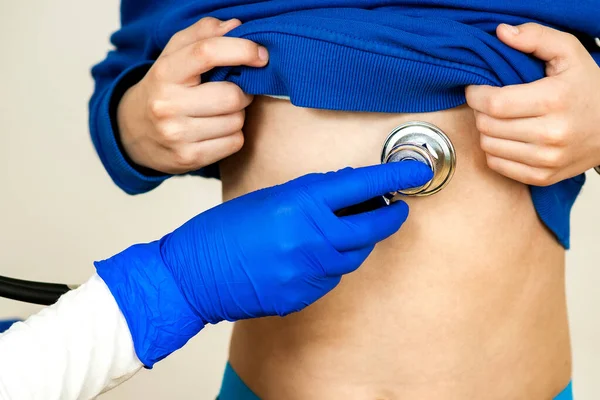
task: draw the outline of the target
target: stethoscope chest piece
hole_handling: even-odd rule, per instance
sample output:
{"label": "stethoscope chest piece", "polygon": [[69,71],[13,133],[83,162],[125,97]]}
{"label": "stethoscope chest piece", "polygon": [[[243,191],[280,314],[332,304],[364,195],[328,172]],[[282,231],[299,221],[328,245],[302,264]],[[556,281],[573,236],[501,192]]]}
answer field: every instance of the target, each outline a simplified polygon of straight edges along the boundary
{"label": "stethoscope chest piece", "polygon": [[397,162],[409,160],[416,160],[427,164],[432,170],[434,175],[431,181],[420,187],[403,190],[389,194],[388,199],[390,199],[398,193],[403,195],[414,196],[428,196],[436,193],[443,189],[450,181],[456,167],[456,156],[454,147],[444,132],[434,125],[420,121],[412,121],[396,127],[388,136],[384,144],[381,156],[381,163]]}

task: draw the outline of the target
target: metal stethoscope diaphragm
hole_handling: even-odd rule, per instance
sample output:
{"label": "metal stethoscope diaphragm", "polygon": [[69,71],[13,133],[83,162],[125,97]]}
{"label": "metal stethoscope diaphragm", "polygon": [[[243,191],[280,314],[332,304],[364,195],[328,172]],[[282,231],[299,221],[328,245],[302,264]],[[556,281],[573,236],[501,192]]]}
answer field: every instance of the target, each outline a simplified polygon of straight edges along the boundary
{"label": "metal stethoscope diaphragm", "polygon": [[394,128],[390,133],[384,143],[381,155],[381,163],[399,162],[409,160],[414,160],[422,162],[429,166],[433,172],[433,177],[429,182],[422,186],[390,193],[384,197],[389,201],[398,194],[408,196],[428,196],[436,193],[443,189],[450,181],[456,168],[456,154],[453,144],[442,130],[430,123],[419,121],[411,121]]}
{"label": "metal stethoscope diaphragm", "polygon": [[394,128],[387,137],[384,143],[381,155],[381,164],[411,160],[419,161],[429,166],[433,172],[433,178],[427,183],[419,187],[396,191],[371,199],[359,204],[344,208],[334,213],[339,216],[345,216],[370,211],[388,205],[401,196],[428,196],[438,192],[448,185],[454,173],[456,166],[456,158],[454,146],[444,132],[434,125],[426,122],[418,121],[411,121]]}

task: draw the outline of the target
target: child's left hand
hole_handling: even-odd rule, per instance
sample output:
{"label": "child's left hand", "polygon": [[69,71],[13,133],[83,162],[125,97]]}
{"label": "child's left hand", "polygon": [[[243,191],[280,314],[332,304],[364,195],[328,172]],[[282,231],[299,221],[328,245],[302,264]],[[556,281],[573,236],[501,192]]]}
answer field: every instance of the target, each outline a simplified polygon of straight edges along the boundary
{"label": "child's left hand", "polygon": [[546,186],[580,174],[600,164],[600,69],[588,52],[575,36],[533,23],[529,23],[516,27],[501,24],[497,30],[497,36],[506,44],[522,52],[529,53],[546,62],[546,77],[533,83],[502,87],[482,86],[469,86],[466,90],[467,104],[474,109],[477,127],[481,134],[481,146],[486,155],[488,167],[501,174],[529,185]]}

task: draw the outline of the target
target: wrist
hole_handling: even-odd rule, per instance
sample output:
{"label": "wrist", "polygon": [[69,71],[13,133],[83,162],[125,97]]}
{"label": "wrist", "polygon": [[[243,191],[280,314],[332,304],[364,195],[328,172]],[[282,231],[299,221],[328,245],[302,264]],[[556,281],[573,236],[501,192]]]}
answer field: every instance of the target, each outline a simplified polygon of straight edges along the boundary
{"label": "wrist", "polygon": [[216,324],[226,319],[224,315],[228,314],[223,305],[223,298],[227,298],[227,291],[218,291],[210,277],[218,276],[220,271],[212,268],[212,263],[209,259],[211,252],[207,249],[203,238],[196,236],[192,239],[193,249],[182,250],[182,244],[190,241],[188,224],[196,225],[196,221],[190,220],[187,224],[164,236],[159,243],[160,254],[164,267],[174,279],[180,293],[204,324]]}
{"label": "wrist", "polygon": [[140,140],[142,136],[139,132],[148,132],[149,125],[145,117],[141,105],[145,104],[140,81],[126,90],[123,94],[116,108],[116,120],[117,128],[115,133],[126,157],[132,162],[138,166],[145,168],[151,168],[145,162],[144,158],[139,149]]}
{"label": "wrist", "polygon": [[106,260],[94,263],[98,274],[107,285],[123,314],[131,333],[136,353],[141,362],[148,368],[183,346],[204,327],[204,323],[187,301],[173,276],[162,260],[159,241],[147,244],[135,245]]}

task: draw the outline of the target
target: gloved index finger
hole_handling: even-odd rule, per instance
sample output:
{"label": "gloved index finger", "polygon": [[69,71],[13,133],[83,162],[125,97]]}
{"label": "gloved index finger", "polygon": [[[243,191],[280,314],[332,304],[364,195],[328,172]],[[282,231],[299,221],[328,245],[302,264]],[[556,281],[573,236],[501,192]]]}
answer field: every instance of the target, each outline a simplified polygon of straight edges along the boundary
{"label": "gloved index finger", "polygon": [[422,162],[409,160],[353,169],[349,168],[326,174],[324,178],[315,183],[312,187],[314,197],[320,197],[334,211],[360,203],[370,199],[387,193],[421,186],[430,181],[433,176],[432,170]]}

